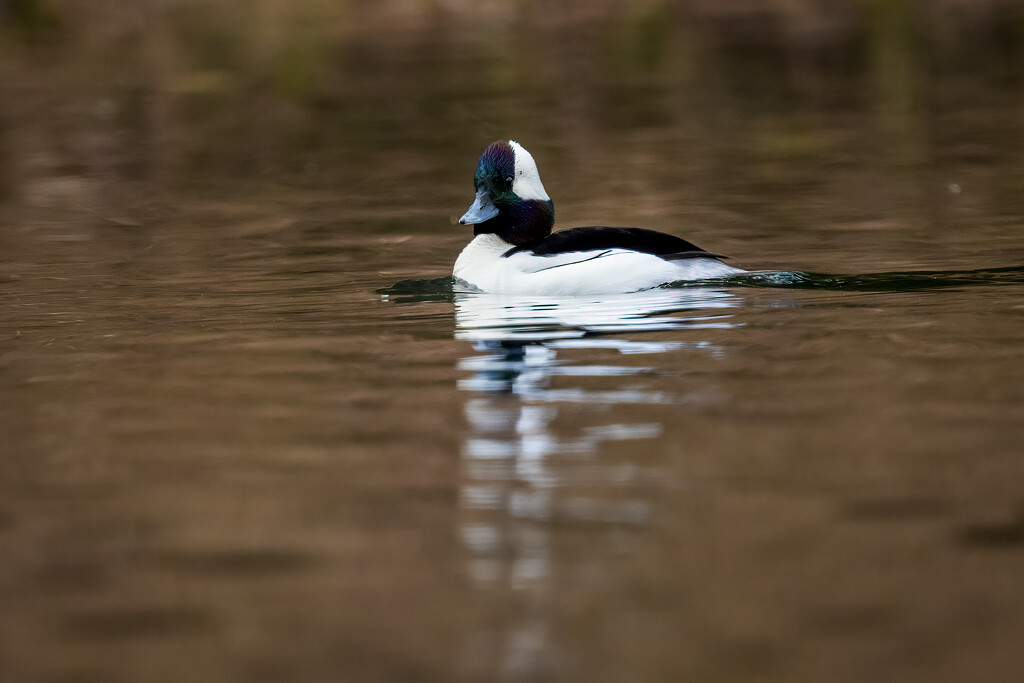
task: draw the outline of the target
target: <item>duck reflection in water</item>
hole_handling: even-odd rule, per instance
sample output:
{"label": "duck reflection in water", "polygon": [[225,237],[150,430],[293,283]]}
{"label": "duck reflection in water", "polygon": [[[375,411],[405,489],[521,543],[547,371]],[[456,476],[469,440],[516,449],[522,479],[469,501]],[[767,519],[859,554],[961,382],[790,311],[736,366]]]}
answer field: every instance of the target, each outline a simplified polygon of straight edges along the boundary
{"label": "duck reflection in water", "polygon": [[[455,295],[456,337],[472,343],[479,354],[461,360],[460,367],[471,373],[457,385],[469,394],[464,406],[468,430],[462,449],[462,482],[460,486],[460,532],[467,554],[467,574],[480,590],[512,594],[515,607],[501,625],[472,631],[461,660],[469,676],[518,681],[550,672],[548,603],[555,590],[553,564],[559,562],[559,574],[601,571],[602,556],[560,562],[553,555],[553,535],[557,529],[576,528],[615,535],[620,546],[652,519],[651,490],[665,474],[640,458],[605,460],[600,455],[604,442],[656,440],[664,431],[661,421],[619,422],[615,406],[634,404],[671,404],[701,402],[707,398],[648,386],[658,368],[630,363],[578,364],[566,359],[607,349],[626,355],[689,351],[719,355],[723,350],[706,340],[694,339],[703,330],[737,327],[730,310],[742,303],[737,295],[720,288],[694,287],[595,297],[551,298],[468,293]],[[554,424],[561,408],[572,422],[591,422],[567,438]],[[686,340],[658,341],[643,338],[641,332],[683,330]],[[602,390],[573,386],[573,378],[605,378]]]}

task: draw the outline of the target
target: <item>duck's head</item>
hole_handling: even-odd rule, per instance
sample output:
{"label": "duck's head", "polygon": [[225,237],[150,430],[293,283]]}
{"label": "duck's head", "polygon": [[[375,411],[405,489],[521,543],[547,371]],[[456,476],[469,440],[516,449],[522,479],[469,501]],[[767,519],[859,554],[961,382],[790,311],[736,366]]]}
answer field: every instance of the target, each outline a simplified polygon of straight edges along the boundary
{"label": "duck's head", "polygon": [[544,238],[551,232],[554,220],[554,207],[541,182],[535,161],[530,153],[515,141],[496,141],[485,149],[478,162],[474,180],[476,196],[472,206],[459,220],[461,224],[474,226],[474,235],[493,233],[513,245],[526,245]]}

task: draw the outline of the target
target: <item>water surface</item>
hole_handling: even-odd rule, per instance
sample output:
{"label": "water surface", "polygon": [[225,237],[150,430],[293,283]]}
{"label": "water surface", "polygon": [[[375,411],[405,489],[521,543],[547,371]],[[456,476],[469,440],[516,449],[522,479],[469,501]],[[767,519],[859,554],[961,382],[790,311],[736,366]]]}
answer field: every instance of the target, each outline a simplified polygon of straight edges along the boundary
{"label": "water surface", "polygon": [[[143,41],[134,26],[109,25],[122,42],[26,43],[0,79],[0,191],[0,679],[12,681],[859,681],[880,676],[907,681],[1017,680],[1024,632],[1024,138],[1019,81],[997,42],[967,40],[943,51],[896,39],[885,15],[813,44],[776,44],[723,28],[697,40],[686,17],[657,15],[574,20],[546,30],[480,17],[412,21],[391,32],[321,31],[294,18],[254,38],[239,27],[174,14]],[[447,279],[467,232],[453,221],[469,205],[475,156],[495,137],[516,137],[535,154],[562,226],[592,223],[648,226],[677,233],[757,273],[748,276],[626,295],[556,299],[461,293]],[[480,38],[482,28],[498,32],[507,52]]]}

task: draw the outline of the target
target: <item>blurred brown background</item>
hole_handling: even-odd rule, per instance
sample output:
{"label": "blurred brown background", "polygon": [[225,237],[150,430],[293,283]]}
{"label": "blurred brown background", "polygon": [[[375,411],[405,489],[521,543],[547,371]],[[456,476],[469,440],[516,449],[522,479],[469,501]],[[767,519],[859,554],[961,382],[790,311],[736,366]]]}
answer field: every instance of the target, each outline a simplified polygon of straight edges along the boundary
{"label": "blurred brown background", "polygon": [[[1024,322],[1020,300],[1024,234],[1024,6],[1012,0],[538,1],[402,0],[0,0],[0,681],[11,683],[338,681],[916,681],[1019,681],[1024,637]],[[451,264],[469,236],[455,221],[472,199],[472,168],[487,142],[511,136],[533,152],[561,224],[641,225],[679,234],[748,268],[784,271],[779,277],[652,292],[623,301],[523,302],[452,293]]]}

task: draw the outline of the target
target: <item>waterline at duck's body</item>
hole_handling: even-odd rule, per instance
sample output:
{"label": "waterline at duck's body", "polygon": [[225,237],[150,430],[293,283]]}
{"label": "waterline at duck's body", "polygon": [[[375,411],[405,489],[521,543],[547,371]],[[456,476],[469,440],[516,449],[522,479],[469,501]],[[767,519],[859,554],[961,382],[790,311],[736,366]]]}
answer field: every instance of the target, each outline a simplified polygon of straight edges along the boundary
{"label": "waterline at duck's body", "polygon": [[640,291],[679,281],[721,278],[744,271],[724,264],[716,258],[704,257],[667,260],[651,254],[625,249],[609,249],[571,252],[550,256],[536,256],[530,251],[521,251],[505,256],[514,246],[493,234],[483,234],[475,237],[463,250],[456,261],[453,274],[457,280],[477,290],[496,293],[549,295],[582,295]]}

